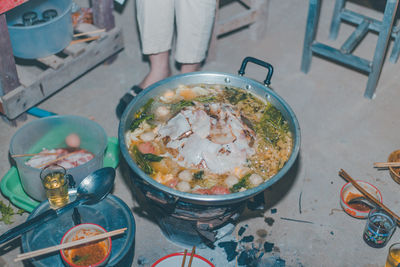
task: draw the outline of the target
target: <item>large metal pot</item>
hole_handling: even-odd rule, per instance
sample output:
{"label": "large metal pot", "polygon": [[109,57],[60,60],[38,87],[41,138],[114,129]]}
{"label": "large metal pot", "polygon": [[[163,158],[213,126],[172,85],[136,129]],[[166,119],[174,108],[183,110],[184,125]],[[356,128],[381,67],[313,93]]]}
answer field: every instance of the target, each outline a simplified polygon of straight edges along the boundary
{"label": "large metal pot", "polygon": [[[273,69],[271,65],[267,63],[251,57],[245,58],[239,71],[239,75],[215,72],[197,72],[184,74],[173,76],[158,82],[149,87],[138,95],[128,106],[122,116],[119,127],[119,141],[122,154],[129,166],[138,175],[133,177],[135,183],[138,183],[148,191],[156,192],[157,197],[164,198],[166,202],[170,204],[177,203],[190,203],[202,206],[212,206],[227,205],[244,201],[258,194],[275,183],[285,175],[294,163],[299,152],[300,144],[300,128],[296,117],[294,113],[287,103],[276,93],[268,87],[272,75]],[[281,170],[274,176],[257,187],[241,192],[224,195],[204,195],[194,194],[178,191],[163,185],[159,183],[144,173],[130,156],[125,140],[125,134],[129,129],[135,113],[150,99],[159,95],[166,90],[175,88],[182,84],[217,84],[238,87],[249,91],[267,100],[280,110],[288,122],[293,136],[293,142],[292,153],[289,159]],[[249,61],[268,68],[268,73],[264,85],[254,80],[242,76],[244,72],[246,65]]]}

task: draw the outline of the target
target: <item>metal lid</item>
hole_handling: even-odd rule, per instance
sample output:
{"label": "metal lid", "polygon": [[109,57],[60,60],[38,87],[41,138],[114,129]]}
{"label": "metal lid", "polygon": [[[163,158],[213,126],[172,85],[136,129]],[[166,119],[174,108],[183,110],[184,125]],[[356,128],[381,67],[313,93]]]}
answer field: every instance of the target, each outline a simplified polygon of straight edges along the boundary
{"label": "metal lid", "polygon": [[[112,242],[112,250],[110,259],[108,264],[112,266],[122,261],[126,261],[127,257],[133,259],[133,245],[135,233],[135,222],[132,214],[129,208],[122,200],[117,197],[109,194],[105,199],[98,203],[93,205],[84,205],[77,207],[81,216],[82,223],[94,223],[104,227],[108,232],[117,229],[127,227],[127,231],[122,235],[113,237]],[[59,245],[62,237],[68,230],[74,226],[72,218],[73,209],[61,215],[57,218],[44,223],[37,228],[22,235],[21,241],[23,253],[55,245]],[[33,265],[46,267],[49,266],[58,266],[65,267],[58,251],[29,260]],[[28,219],[32,218],[49,208],[48,201],[44,201],[32,212]]]}

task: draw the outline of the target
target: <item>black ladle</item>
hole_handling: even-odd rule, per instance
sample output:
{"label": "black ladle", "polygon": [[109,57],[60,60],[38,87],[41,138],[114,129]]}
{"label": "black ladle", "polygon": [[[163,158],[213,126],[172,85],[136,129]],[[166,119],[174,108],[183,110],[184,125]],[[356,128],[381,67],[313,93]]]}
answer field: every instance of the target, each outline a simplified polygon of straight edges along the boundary
{"label": "black ladle", "polygon": [[76,200],[58,209],[50,209],[27,221],[9,230],[0,236],[0,244],[1,244],[41,224],[57,217],[63,213],[82,204],[89,205],[95,204],[105,198],[111,190],[113,186],[115,177],[115,170],[110,167],[105,167],[92,173],[82,180],[77,189],[77,196]]}

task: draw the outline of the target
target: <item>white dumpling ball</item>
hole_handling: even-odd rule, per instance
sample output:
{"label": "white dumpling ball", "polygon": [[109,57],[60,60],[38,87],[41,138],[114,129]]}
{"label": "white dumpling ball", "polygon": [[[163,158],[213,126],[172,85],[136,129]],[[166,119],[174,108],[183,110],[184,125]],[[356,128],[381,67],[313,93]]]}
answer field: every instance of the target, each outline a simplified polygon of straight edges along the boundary
{"label": "white dumpling ball", "polygon": [[182,171],[178,174],[178,178],[183,181],[189,182],[191,181],[193,177],[192,173],[188,170],[184,170]]}
{"label": "white dumpling ball", "polygon": [[185,192],[189,192],[191,188],[189,183],[185,181],[182,181],[177,184],[177,189],[180,191]]}
{"label": "white dumpling ball", "polygon": [[264,182],[263,178],[260,175],[256,174],[252,174],[249,178],[250,185],[251,183],[253,186],[257,186],[263,182]]}
{"label": "white dumpling ball", "polygon": [[224,183],[225,181],[225,183],[228,187],[229,188],[230,188],[239,182],[239,180],[236,176],[232,175],[230,175],[225,179]]}

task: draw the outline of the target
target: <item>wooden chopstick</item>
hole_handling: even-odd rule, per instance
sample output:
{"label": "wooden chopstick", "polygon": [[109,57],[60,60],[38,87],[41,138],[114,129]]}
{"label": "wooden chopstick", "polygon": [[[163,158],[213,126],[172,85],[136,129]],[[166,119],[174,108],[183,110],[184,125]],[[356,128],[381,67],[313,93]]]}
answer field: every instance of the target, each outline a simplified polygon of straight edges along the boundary
{"label": "wooden chopstick", "polygon": [[55,159],[42,164],[36,167],[36,168],[40,168],[51,164],[68,157],[76,153],[80,152],[80,150],[77,150],[59,157]]}
{"label": "wooden chopstick", "polygon": [[395,167],[400,167],[400,162],[375,162],[374,165],[374,167],[379,168]]}
{"label": "wooden chopstick", "polygon": [[397,224],[400,226],[400,217],[398,216],[382,203],[369,193],[362,187],[342,169],[339,171],[339,175],[345,179],[346,180],[352,183],[355,188],[357,189],[365,196],[371,201],[380,207],[388,213],[394,218],[395,218]]}
{"label": "wooden chopstick", "polygon": [[22,157],[26,157],[40,155],[46,156],[49,155],[55,155],[59,154],[55,152],[50,153],[52,152],[39,152],[37,153],[20,154],[15,154],[10,156],[13,158]]}
{"label": "wooden chopstick", "polygon": [[120,234],[121,234],[128,229],[126,228],[123,228],[105,233],[74,241],[54,246],[25,253],[21,254],[18,255],[14,260],[15,262],[42,255],[59,250],[60,250],[80,245],[90,242],[97,241],[103,239]]}
{"label": "wooden chopstick", "polygon": [[186,259],[187,249],[185,249],[184,252],[184,254],[182,262],[181,267],[184,267]]}
{"label": "wooden chopstick", "polygon": [[102,29],[100,29],[87,32],[78,33],[73,35],[73,37],[77,37],[86,35],[100,33],[106,31],[106,29],[104,28]]}
{"label": "wooden chopstick", "polygon": [[191,266],[195,252],[196,246],[193,246],[191,253],[190,259],[189,262],[188,267],[192,267]]}
{"label": "wooden chopstick", "polygon": [[95,40],[100,38],[100,36],[94,36],[92,37],[85,38],[81,39],[73,40],[70,42],[70,45],[78,43],[90,41]]}

